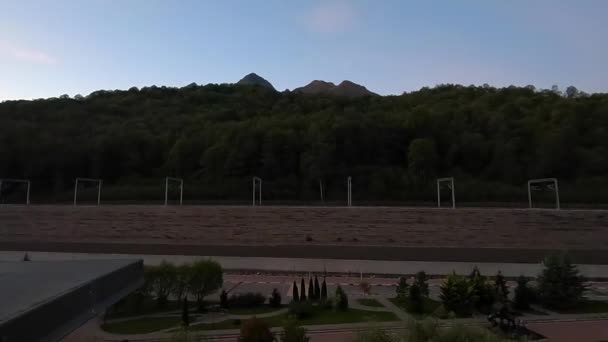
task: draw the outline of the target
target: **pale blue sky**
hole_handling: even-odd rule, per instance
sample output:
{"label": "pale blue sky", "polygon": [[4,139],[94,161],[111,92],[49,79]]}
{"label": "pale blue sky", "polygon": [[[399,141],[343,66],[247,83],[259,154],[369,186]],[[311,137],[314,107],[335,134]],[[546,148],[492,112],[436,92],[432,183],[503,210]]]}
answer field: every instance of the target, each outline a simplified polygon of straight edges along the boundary
{"label": "pale blue sky", "polygon": [[312,1],[266,0],[165,1],[155,0],[0,0],[0,100],[86,94],[99,89],[123,89],[150,85],[183,86],[193,82],[200,84],[235,82],[248,72],[255,72],[269,80],[279,90],[301,86],[315,79],[338,82],[347,78],[381,94],[396,94],[442,83],[479,84],[487,83],[498,86],[532,84],[546,89],[557,83],[562,89],[571,84],[587,92],[607,92],[608,83],[608,0],[511,0],[507,1],[475,0],[452,1],[360,0],[320,0]]}

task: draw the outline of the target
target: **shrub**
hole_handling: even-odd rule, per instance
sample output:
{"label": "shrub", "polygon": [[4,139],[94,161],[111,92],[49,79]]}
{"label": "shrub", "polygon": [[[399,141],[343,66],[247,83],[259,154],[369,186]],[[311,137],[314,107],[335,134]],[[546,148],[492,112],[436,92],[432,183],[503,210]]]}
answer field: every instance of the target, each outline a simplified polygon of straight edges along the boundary
{"label": "shrub", "polygon": [[414,283],[417,284],[420,289],[421,295],[425,297],[428,297],[429,295],[428,278],[425,272],[424,271],[420,271],[416,273]]}
{"label": "shrub", "polygon": [[500,270],[498,272],[495,278],[494,285],[494,289],[495,297],[499,302],[504,303],[508,301],[509,290],[505,279]]}
{"label": "shrub", "polygon": [[183,301],[182,310],[182,324],[184,327],[188,327],[190,324],[189,307],[187,297],[185,297]]}
{"label": "shrub", "polygon": [[239,339],[239,342],[271,342],[275,340],[274,336],[265,322],[254,317],[242,323]]}
{"label": "shrub", "polygon": [[347,295],[342,288],[338,285],[336,289],[335,296],[335,305],[336,309],[343,311],[347,310],[349,306],[348,301],[348,297]]}
{"label": "shrub", "polygon": [[440,298],[446,310],[455,312],[457,315],[464,316],[471,316],[475,303],[475,289],[468,279],[460,275],[452,274],[447,277],[440,287]]}
{"label": "shrub", "polygon": [[228,295],[227,293],[223,288],[220,294],[220,307],[224,308],[228,308]]}
{"label": "shrub", "polygon": [[410,286],[409,291],[409,300],[410,308],[413,312],[418,313],[423,313],[424,309],[424,299],[419,286],[417,283],[414,283]]}
{"label": "shrub", "polygon": [[304,319],[312,316],[314,312],[314,310],[313,305],[309,302],[306,301],[302,302],[292,302],[289,306],[289,314],[296,316],[299,319]]}
{"label": "shrub", "polygon": [[528,279],[522,275],[517,278],[517,287],[514,293],[514,304],[515,308],[522,310],[529,309],[530,305],[534,300],[535,295],[533,289],[529,287],[528,283]]}
{"label": "shrub", "polygon": [[246,292],[248,293],[243,293],[235,294],[231,295],[228,301],[228,307],[233,308],[247,308],[256,307],[260,306],[264,304],[267,299],[260,293]]}
{"label": "shrub", "polygon": [[272,307],[277,308],[281,306],[281,300],[282,300],[281,296],[279,292],[276,288],[274,288],[271,295],[269,299],[269,305]]}
{"label": "shrub", "polygon": [[320,300],[321,298],[321,292],[318,280],[318,278],[315,274],[314,284],[315,300]]}
{"label": "shrub", "polygon": [[306,335],[307,330],[298,324],[298,321],[294,317],[290,316],[283,323],[283,331],[281,335],[281,342],[308,342],[309,338]]}
{"label": "shrub", "polygon": [[300,300],[298,288],[296,283],[294,280],[292,290],[292,301],[298,302]]}
{"label": "shrub", "polygon": [[325,301],[326,299],[327,301],[327,287],[325,278],[324,278],[322,283],[321,290],[321,299]]}
{"label": "shrub", "polygon": [[396,289],[397,298],[401,301],[403,301],[407,298],[408,294],[408,288],[409,286],[405,277],[401,277],[400,276],[398,285]]}
{"label": "shrub", "polygon": [[539,298],[542,304],[549,308],[556,308],[560,309],[573,307],[581,300],[585,289],[584,278],[578,274],[579,272],[566,255],[552,255],[544,260],[543,264],[544,268],[538,278],[538,288]]}
{"label": "shrub", "polygon": [[305,301],[307,300],[306,295],[305,283],[303,278],[301,279],[300,296],[300,301]]}

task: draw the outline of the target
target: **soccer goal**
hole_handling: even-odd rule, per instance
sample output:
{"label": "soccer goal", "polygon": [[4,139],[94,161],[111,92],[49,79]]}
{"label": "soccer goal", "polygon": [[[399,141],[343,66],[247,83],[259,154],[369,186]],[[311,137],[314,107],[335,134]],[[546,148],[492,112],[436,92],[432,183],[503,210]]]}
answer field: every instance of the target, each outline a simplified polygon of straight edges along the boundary
{"label": "soccer goal", "polygon": [[437,179],[437,198],[438,208],[441,208],[441,186],[443,183],[447,183],[447,186],[451,191],[452,206],[453,210],[456,206],[455,197],[454,178],[453,177],[449,177],[447,178],[441,178]]}
{"label": "soccer goal", "polygon": [[0,200],[2,197],[2,188],[3,184],[26,184],[26,203],[24,204],[29,205],[30,203],[30,191],[31,183],[29,180],[23,179],[0,179]]}
{"label": "soccer goal", "polygon": [[167,177],[165,179],[165,196],[164,205],[166,206],[168,205],[169,185],[170,182],[178,183],[180,192],[179,205],[183,205],[183,179],[179,178]]}
{"label": "soccer goal", "polygon": [[560,209],[560,202],[559,193],[558,182],[557,178],[546,178],[542,179],[533,179],[528,181],[527,185],[529,205],[529,208],[532,208],[532,191],[535,184],[544,184],[549,183],[547,187],[555,192],[556,205],[556,209]]}
{"label": "soccer goal", "polygon": [[352,206],[352,178],[350,175],[347,179],[347,206],[350,207]]}
{"label": "soccer goal", "polygon": [[103,180],[99,179],[81,178],[77,178],[75,179],[74,198],[74,206],[78,205],[77,204],[78,192],[78,187],[79,183],[97,183],[98,190],[97,197],[97,205],[100,205],[101,193],[102,185],[102,181]]}
{"label": "soccer goal", "polygon": [[[262,179],[254,176],[252,179],[252,206],[256,206],[257,205],[261,206],[262,204]],[[257,203],[256,205],[256,192],[258,196]]]}

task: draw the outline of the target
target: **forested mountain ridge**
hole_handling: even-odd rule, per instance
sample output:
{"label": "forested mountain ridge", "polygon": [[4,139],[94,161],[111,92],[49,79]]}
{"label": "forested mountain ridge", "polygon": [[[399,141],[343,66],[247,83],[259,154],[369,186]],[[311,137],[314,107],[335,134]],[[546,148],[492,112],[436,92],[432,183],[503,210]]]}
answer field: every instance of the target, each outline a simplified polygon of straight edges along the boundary
{"label": "forested mountain ridge", "polygon": [[254,175],[264,178],[264,198],[287,199],[318,199],[318,179],[326,184],[327,198],[342,197],[347,176],[353,176],[354,199],[416,200],[433,198],[434,179],[438,176],[456,176],[458,197],[464,200],[525,200],[525,183],[529,178],[559,177],[561,182],[572,185],[570,195],[573,201],[607,201],[608,195],[603,190],[608,183],[608,94],[585,95],[569,88],[566,96],[549,90],[515,87],[503,88],[444,85],[395,96],[348,97],[283,93],[255,85],[191,85],[182,88],[148,87],[123,91],[97,91],[85,97],[66,97],[29,101],[7,101],[0,104],[0,177],[31,178],[37,191],[49,194],[68,192],[75,177],[103,177],[105,186],[132,185],[127,196],[133,199],[158,195],[156,190],[144,191],[147,184],[157,184],[166,175],[184,177],[187,184],[200,184],[200,189],[191,197],[210,199],[250,198],[250,177]]}

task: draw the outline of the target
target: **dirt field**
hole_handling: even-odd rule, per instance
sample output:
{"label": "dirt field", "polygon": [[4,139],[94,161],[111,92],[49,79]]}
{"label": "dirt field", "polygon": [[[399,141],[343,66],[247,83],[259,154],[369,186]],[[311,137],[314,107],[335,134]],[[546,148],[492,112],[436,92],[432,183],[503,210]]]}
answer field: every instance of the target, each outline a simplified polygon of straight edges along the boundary
{"label": "dirt field", "polygon": [[[239,255],[329,257],[330,255],[378,259],[383,252],[388,259],[411,258],[414,251],[427,250],[450,256],[448,262],[464,250],[472,257],[483,258],[498,252],[514,256],[522,250],[536,257],[548,250],[573,250],[590,257],[608,254],[608,211],[577,210],[461,209],[440,209],[377,207],[331,208],[319,207],[297,207],[183,206],[121,206],[77,207],[67,206],[0,206],[0,249],[23,249],[80,251],[84,248],[93,251],[169,254],[182,254],[221,255]],[[298,255],[297,250],[308,250],[310,255]]]}

